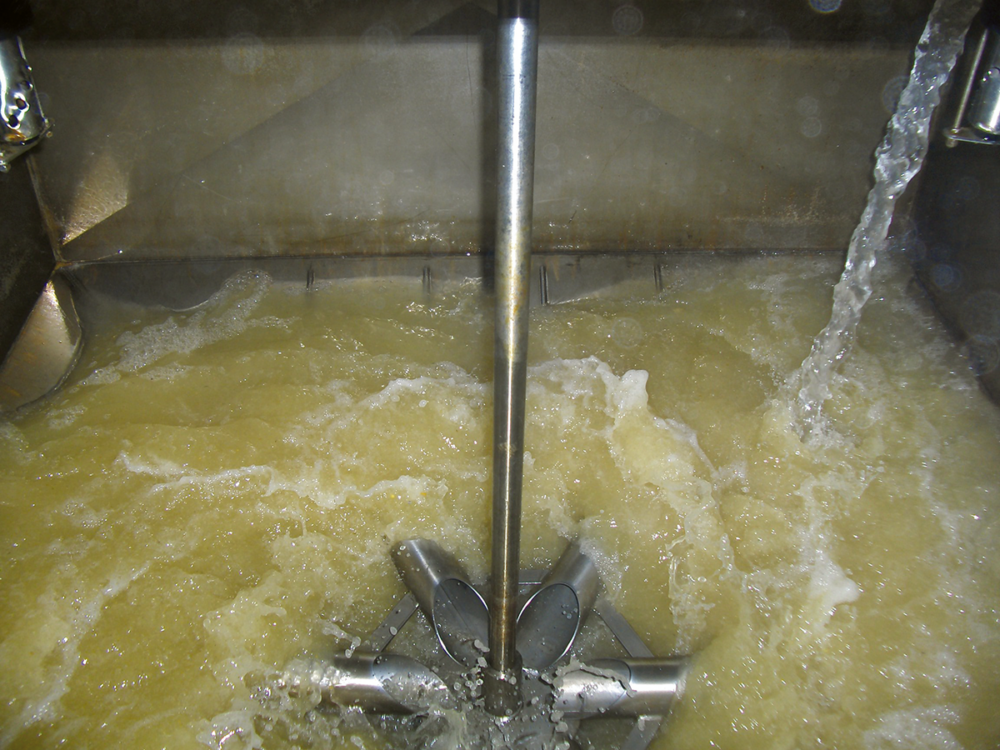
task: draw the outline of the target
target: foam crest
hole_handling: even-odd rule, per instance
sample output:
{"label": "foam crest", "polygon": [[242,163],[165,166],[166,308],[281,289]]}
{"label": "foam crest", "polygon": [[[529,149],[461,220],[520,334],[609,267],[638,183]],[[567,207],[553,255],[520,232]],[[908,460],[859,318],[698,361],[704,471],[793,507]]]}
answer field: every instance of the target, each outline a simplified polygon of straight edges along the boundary
{"label": "foam crest", "polygon": [[[268,325],[267,319],[252,322],[251,317],[271,287],[270,276],[258,271],[246,271],[229,278],[220,290],[193,312],[177,319],[173,315],[161,323],[149,325],[136,332],[125,332],[117,340],[120,356],[112,368],[123,373],[141,370],[171,354],[189,354],[219,341],[230,339],[240,334],[250,325]],[[113,378],[110,373],[101,378]]]}
{"label": "foam crest", "polygon": [[[115,572],[99,590],[72,601],[57,600],[49,594],[42,594],[39,599],[44,608],[44,625],[39,629],[37,620],[29,625],[34,629],[32,633],[16,633],[5,637],[2,646],[6,646],[15,639],[29,642],[30,668],[38,676],[37,683],[26,693],[17,697],[22,709],[0,731],[0,747],[8,747],[33,726],[58,720],[62,714],[62,700],[69,691],[70,682],[81,662],[80,653],[81,643],[97,626],[106,604],[124,591],[150,568],[147,563],[137,569]],[[58,638],[50,638],[53,632],[61,634]]]}
{"label": "foam crest", "polygon": [[960,716],[949,706],[936,706],[927,708],[914,708],[890,712],[880,717],[876,727],[865,732],[864,739],[866,750],[962,750],[962,745],[948,729],[948,725],[959,723]]}
{"label": "foam crest", "polygon": [[[821,633],[840,605],[856,601],[861,594],[859,586],[849,578],[842,567],[835,562],[831,546],[832,533],[826,519],[813,495],[814,489],[820,484],[820,480],[810,477],[800,491],[805,501],[804,506],[806,521],[799,531],[800,566],[808,577],[806,620],[815,631]],[[831,485],[828,474],[826,488]]]}
{"label": "foam crest", "polygon": [[[698,443],[696,431],[678,420],[660,418],[650,411],[647,387],[649,372],[631,369],[618,377],[607,363],[595,357],[579,360],[553,360],[529,369],[529,378],[537,379],[533,388],[529,379],[529,410],[538,408],[542,395],[549,394],[544,408],[562,415],[561,420],[569,426],[578,418],[590,426],[596,445],[607,451],[626,487],[650,487],[658,503],[644,507],[620,508],[616,516],[632,516],[639,527],[677,525],[677,534],[663,534],[661,559],[669,560],[668,581],[671,613],[678,630],[678,646],[689,649],[707,630],[707,618],[715,605],[719,582],[730,578],[733,564],[732,554],[713,488],[715,469]],[[599,543],[586,542],[612,591],[614,582],[623,580],[623,571],[613,569],[623,563]],[[602,417],[581,418],[579,410],[586,410]],[[539,379],[549,384],[548,389],[542,389]]]}
{"label": "foam crest", "polygon": [[[803,441],[774,379],[801,359],[803,342],[821,322],[831,264],[770,257],[664,278],[665,294],[654,303],[621,293],[549,308],[536,319],[545,357],[529,367],[522,560],[532,567],[551,564],[569,537],[578,537],[622,613],[657,653],[696,652],[693,673],[663,742],[746,750],[805,745],[822,735],[831,747],[877,747],[948,747],[949,738],[990,737],[989,699],[1000,687],[996,613],[1000,588],[997,512],[1000,422],[917,310],[885,293],[880,315],[861,324],[855,355],[830,382],[830,435]],[[135,332],[134,371],[116,369],[123,360],[117,335],[90,342],[92,360],[122,379],[106,388],[67,388],[54,403],[0,422],[0,510],[17,522],[2,524],[0,659],[15,682],[0,683],[0,723],[15,746],[29,735],[121,748],[157,733],[180,747],[383,747],[375,727],[357,713],[317,710],[312,698],[267,690],[268,678],[299,657],[318,659],[358,647],[404,591],[387,553],[391,541],[416,535],[438,540],[476,577],[486,576],[489,542],[490,402],[487,347],[473,355],[463,343],[482,336],[484,302],[470,290],[416,304],[409,289],[384,285],[381,314],[368,285],[336,285],[308,293],[256,295],[264,282],[251,280],[238,297],[254,308],[243,317],[220,299],[190,314],[149,313],[145,322],[176,339],[186,327],[212,328],[211,314],[240,320],[222,351],[186,338],[187,354],[157,353]],[[630,347],[606,337],[621,316],[643,336]],[[399,647],[426,659],[434,640],[427,632]],[[900,373],[892,363],[912,347],[920,351],[921,366]],[[462,746],[462,715],[427,729],[453,728],[445,745]],[[150,408],[161,387],[178,409]],[[101,686],[115,679],[113,699]]]}
{"label": "foam crest", "polygon": [[238,745],[243,750],[262,750],[264,746],[262,738],[257,734],[254,724],[259,707],[248,704],[244,707],[229,710],[216,716],[208,723],[208,727],[199,733],[196,738],[199,743],[218,750],[227,750]]}

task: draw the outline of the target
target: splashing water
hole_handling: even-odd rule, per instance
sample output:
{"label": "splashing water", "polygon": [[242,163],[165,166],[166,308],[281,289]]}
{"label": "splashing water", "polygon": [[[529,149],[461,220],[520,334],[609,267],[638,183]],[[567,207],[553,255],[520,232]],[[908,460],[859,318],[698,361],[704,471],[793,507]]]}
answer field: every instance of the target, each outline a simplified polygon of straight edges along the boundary
{"label": "splashing water", "polygon": [[830,395],[830,383],[834,370],[847,354],[863,308],[872,293],[872,271],[886,240],[896,201],[920,169],[928,148],[930,121],[940,98],[941,88],[946,82],[962,49],[966,32],[980,4],[975,0],[937,0],[916,48],[911,74],[888,126],[886,135],[876,152],[875,183],[868,196],[867,205],[851,239],[843,273],[835,287],[831,319],[814,341],[811,351],[798,370],[789,378],[788,385],[798,396],[793,402],[795,420],[803,434],[810,434],[820,425],[822,405]]}

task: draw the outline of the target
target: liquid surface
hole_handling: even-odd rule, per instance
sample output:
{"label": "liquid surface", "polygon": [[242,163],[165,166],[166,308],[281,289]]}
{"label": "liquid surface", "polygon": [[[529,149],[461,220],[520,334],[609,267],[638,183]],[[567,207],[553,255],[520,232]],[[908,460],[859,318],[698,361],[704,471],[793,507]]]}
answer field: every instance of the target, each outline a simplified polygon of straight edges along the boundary
{"label": "liquid surface", "polygon": [[[482,577],[489,549],[491,306],[473,284],[424,297],[418,280],[339,282],[307,292],[245,273],[200,308],[180,314],[118,307],[89,339],[77,373],[62,390],[0,426],[0,747],[193,748],[384,747],[384,740],[358,716],[323,712],[307,699],[261,693],[260,685],[295,659],[325,658],[361,643],[404,591],[389,557],[390,543],[416,535],[434,539]],[[597,562],[613,602],[658,655],[695,654],[687,690],[653,746],[661,748],[995,748],[1000,740],[995,698],[1000,692],[1000,435],[996,409],[981,395],[964,362],[924,309],[900,290],[906,278],[888,278],[864,311],[854,351],[831,380],[824,432],[801,441],[783,385],[830,316],[829,290],[840,269],[835,259],[762,258],[694,261],[663,272],[663,293],[626,285],[592,299],[532,311],[522,557],[525,567],[548,567],[576,536]]]}

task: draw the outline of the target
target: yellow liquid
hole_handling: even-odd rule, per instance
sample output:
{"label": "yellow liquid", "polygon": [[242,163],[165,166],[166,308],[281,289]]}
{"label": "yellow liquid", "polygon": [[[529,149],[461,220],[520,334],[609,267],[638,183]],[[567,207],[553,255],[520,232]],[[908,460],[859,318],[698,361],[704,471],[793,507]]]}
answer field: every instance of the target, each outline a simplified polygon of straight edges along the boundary
{"label": "yellow liquid", "polygon": [[[198,310],[174,314],[122,307],[92,334],[77,372],[62,391],[0,424],[0,748],[382,747],[380,737],[357,719],[260,697],[260,682],[300,656],[326,657],[366,637],[404,592],[387,553],[393,541],[416,536],[433,538],[483,577],[489,549],[491,307],[472,283],[424,297],[417,282],[398,280],[338,282],[307,292],[244,273]],[[811,444],[798,439],[781,387],[828,318],[834,261],[778,257],[699,263],[665,275],[662,294],[628,284],[596,298],[532,311],[522,564],[544,568],[577,536],[598,562],[608,594],[656,654],[695,654],[686,692],[653,745],[660,748],[995,748],[1000,740],[1000,567],[998,513],[1000,422],[956,351],[921,306],[897,291],[893,278],[867,308],[854,350],[833,385],[825,436]]]}

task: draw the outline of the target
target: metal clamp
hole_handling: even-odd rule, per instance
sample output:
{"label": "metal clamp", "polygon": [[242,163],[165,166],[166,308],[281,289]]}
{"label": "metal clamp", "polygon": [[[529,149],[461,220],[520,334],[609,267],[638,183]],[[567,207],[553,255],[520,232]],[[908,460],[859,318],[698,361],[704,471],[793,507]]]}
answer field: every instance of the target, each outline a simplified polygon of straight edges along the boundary
{"label": "metal clamp", "polygon": [[945,130],[946,145],[953,147],[958,141],[988,145],[1000,145],[1000,30],[988,26],[983,29],[975,48],[967,77],[963,85],[961,98],[952,126]]}
{"label": "metal clamp", "polygon": [[31,70],[25,57],[19,36],[0,36],[0,134],[0,172],[8,172],[11,160],[33,147],[50,134],[50,123],[44,116],[38,94],[31,77]]}

